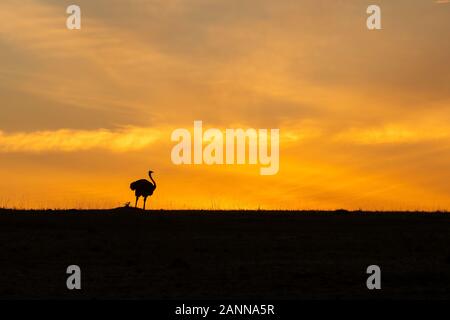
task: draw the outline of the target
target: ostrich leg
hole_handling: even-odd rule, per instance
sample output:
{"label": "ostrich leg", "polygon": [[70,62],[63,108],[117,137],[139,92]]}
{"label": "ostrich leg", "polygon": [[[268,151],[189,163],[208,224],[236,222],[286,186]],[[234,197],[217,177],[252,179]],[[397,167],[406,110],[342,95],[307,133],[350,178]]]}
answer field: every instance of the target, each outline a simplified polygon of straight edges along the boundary
{"label": "ostrich leg", "polygon": [[144,201],[143,210],[145,210],[145,208],[147,197],[144,197]]}
{"label": "ostrich leg", "polygon": [[140,197],[136,196],[135,209],[137,206],[138,198]]}

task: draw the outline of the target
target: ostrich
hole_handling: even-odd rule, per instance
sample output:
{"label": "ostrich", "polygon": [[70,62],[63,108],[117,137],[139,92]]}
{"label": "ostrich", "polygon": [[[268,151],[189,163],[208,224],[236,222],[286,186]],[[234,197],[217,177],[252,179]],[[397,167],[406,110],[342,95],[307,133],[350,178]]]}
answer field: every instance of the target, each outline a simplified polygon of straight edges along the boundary
{"label": "ostrich", "polygon": [[146,202],[148,196],[151,196],[156,188],[156,182],[153,180],[152,175],[153,171],[149,171],[149,176],[152,182],[149,181],[145,179],[141,179],[131,183],[130,185],[130,189],[136,192],[135,193],[136,198],[135,207],[137,207],[138,200],[141,195],[144,199],[143,210],[145,210],[145,206]]}

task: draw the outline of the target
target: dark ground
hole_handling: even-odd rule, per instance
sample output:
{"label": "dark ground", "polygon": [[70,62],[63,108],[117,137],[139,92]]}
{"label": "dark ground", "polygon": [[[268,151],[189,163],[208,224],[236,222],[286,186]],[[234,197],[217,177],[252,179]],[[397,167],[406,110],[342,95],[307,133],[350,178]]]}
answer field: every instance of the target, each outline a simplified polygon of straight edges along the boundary
{"label": "dark ground", "polygon": [[[424,213],[271,212],[261,211],[234,212],[188,211],[136,211],[129,208],[105,211],[18,211],[0,210],[0,298],[139,298],[162,299],[230,298],[301,299],[365,299],[369,298],[450,299],[450,214]],[[80,265],[82,272],[82,290],[66,290],[66,267],[72,264]],[[380,265],[382,273],[382,290],[366,290],[366,267],[373,264]]]}

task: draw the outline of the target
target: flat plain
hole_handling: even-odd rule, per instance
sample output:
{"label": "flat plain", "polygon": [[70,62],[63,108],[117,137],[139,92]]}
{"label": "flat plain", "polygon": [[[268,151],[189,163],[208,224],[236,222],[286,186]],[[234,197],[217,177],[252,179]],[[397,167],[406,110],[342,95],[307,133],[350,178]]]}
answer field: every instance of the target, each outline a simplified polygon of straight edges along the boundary
{"label": "flat plain", "polygon": [[[336,211],[331,212],[295,211],[146,211],[124,208],[109,210],[24,211],[0,209],[0,298],[108,299],[113,298],[136,299],[367,299],[450,299],[450,213],[394,212],[358,212]],[[66,268],[70,265],[77,265],[81,267],[82,289],[69,291],[66,287]],[[381,269],[382,290],[368,290],[366,286],[366,267],[377,264]]]}

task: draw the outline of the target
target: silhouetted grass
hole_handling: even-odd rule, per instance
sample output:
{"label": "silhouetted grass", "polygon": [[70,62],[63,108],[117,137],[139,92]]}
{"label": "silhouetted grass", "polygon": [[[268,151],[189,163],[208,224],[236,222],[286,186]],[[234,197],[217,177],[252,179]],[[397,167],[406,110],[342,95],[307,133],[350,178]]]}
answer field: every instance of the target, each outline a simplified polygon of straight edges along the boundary
{"label": "silhouetted grass", "polygon": [[127,207],[118,207],[111,209],[30,209],[0,208],[0,214],[5,213],[44,213],[63,214],[67,213],[100,214],[118,214],[137,213],[141,214],[164,213],[198,213],[203,214],[230,213],[239,214],[243,213],[254,214],[307,214],[318,214],[327,215],[331,214],[346,215],[379,214],[443,214],[447,214],[450,212],[444,210],[436,211],[421,211],[417,210],[393,211],[374,211],[352,210],[341,209],[331,210],[289,210],[285,209],[275,210],[263,210],[259,209],[255,210],[251,209],[198,209],[160,209],[142,210],[141,208]]}

